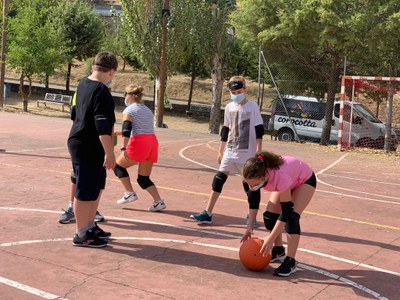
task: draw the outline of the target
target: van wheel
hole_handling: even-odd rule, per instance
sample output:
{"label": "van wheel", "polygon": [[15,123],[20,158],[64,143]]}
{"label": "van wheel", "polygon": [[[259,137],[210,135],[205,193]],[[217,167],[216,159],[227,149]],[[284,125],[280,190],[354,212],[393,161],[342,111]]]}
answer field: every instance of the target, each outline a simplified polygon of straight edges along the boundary
{"label": "van wheel", "polygon": [[292,130],[288,129],[284,129],[280,131],[279,130],[278,136],[278,140],[281,141],[289,142],[294,140],[294,134]]}

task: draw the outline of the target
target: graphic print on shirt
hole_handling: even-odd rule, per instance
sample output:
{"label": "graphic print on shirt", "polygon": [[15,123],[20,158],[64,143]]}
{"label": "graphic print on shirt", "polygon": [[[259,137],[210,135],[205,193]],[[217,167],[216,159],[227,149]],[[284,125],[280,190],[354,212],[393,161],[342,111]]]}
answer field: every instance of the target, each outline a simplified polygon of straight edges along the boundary
{"label": "graphic print on shirt", "polygon": [[250,119],[251,113],[243,111],[242,110],[241,114],[239,110],[229,111],[230,116],[230,120],[229,129],[230,127],[228,142],[228,148],[238,150],[245,149],[249,149],[250,131]]}

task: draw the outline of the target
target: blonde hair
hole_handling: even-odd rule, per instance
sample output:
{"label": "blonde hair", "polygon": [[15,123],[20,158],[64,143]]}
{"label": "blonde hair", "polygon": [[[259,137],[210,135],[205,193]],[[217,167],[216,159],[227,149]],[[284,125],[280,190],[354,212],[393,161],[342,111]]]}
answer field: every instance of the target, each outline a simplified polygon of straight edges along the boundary
{"label": "blonde hair", "polygon": [[243,88],[246,88],[246,82],[244,77],[242,76],[234,76],[230,78],[227,85],[228,89],[229,89],[231,81],[232,82],[239,82],[243,84]]}
{"label": "blonde hair", "polygon": [[128,94],[132,95],[136,103],[137,102],[141,102],[142,98],[144,94],[143,92],[144,88],[141,86],[136,85],[134,84],[130,84],[125,88],[125,92]]}

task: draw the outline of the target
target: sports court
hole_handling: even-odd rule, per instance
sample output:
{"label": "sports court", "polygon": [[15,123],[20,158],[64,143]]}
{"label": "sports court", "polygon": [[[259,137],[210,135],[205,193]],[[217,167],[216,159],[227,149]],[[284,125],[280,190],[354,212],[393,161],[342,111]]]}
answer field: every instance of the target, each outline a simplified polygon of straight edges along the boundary
{"label": "sports court", "polygon": [[[271,272],[280,264],[273,263],[260,272],[251,272],[243,267],[238,258],[238,249],[241,236],[244,232],[247,204],[239,176],[229,177],[214,211],[214,217],[212,226],[201,226],[189,219],[189,215],[203,210],[211,189],[211,182],[217,168],[216,160],[219,138],[215,135],[181,132],[171,128],[156,130],[160,145],[160,159],[153,172],[152,177],[167,205],[166,211],[156,213],[148,212],[147,208],[151,201],[136,183],[136,167],[129,170],[139,197],[138,201],[122,206],[115,204],[123,192],[122,186],[112,172],[108,172],[108,181],[98,210],[107,218],[100,226],[113,234],[108,247],[97,249],[72,247],[72,239],[76,223],[62,225],[56,221],[69,200],[71,166],[66,141],[72,122],[68,119],[0,112],[0,118],[0,299],[243,299],[248,298],[273,299],[399,299],[400,267],[400,226],[398,220],[400,213],[400,160],[398,156],[345,152],[312,144],[283,143],[264,138],[263,148],[277,153],[295,156],[305,161],[314,169],[319,181],[314,198],[301,217],[302,235],[296,259],[299,263],[297,272],[288,278],[274,277]],[[267,233],[262,223],[262,213],[269,195],[263,192],[261,209],[258,215],[259,228],[254,231],[256,236],[264,237]]]}

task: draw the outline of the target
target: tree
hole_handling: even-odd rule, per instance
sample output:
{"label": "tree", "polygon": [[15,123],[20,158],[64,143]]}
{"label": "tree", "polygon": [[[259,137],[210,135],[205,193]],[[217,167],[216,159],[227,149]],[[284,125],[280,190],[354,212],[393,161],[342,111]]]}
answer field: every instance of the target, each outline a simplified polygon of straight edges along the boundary
{"label": "tree", "polygon": [[225,44],[228,38],[230,38],[227,31],[228,23],[227,23],[229,14],[235,7],[237,1],[223,0],[208,0],[210,3],[214,19],[212,24],[213,28],[214,54],[211,75],[213,86],[213,95],[210,118],[209,129],[209,133],[218,134],[220,125],[221,113],[220,111],[224,76],[224,62],[223,51],[225,48]]}
{"label": "tree", "polygon": [[[334,100],[339,86],[339,80],[345,56],[350,53],[361,53],[370,42],[367,32],[375,25],[369,20],[378,10],[381,1],[353,0],[332,1],[314,0],[302,0],[298,1],[282,0],[243,0],[239,10],[233,14],[232,20],[240,38],[247,43],[257,47],[261,45],[270,60],[274,61],[273,65],[275,69],[286,70],[303,84],[302,90],[327,95],[327,102],[325,114],[325,124],[321,138],[321,144],[326,145],[329,141]],[[320,82],[315,86],[310,83],[316,81]],[[304,78],[305,69],[308,75]],[[302,75],[304,80],[300,80]]]}
{"label": "tree", "polygon": [[[23,110],[27,112],[28,106],[28,102],[32,92],[32,75],[53,74],[55,69],[61,64],[64,54],[64,50],[62,41],[48,20],[48,12],[47,1],[39,0],[30,2],[30,5],[24,5],[18,8],[16,16],[10,19],[9,26],[9,34],[8,55],[7,62],[11,68],[21,72],[20,79],[19,93],[23,100]],[[29,88],[27,95],[24,90],[24,81],[26,77],[29,82]]]}
{"label": "tree", "polygon": [[73,0],[64,2],[60,1],[58,6],[54,11],[51,18],[54,26],[66,46],[67,51],[66,58],[67,65],[66,84],[66,90],[69,91],[69,86],[71,73],[72,63],[74,59],[81,61],[94,56],[99,52],[105,35],[105,25],[103,21],[87,2],[83,0]]}
{"label": "tree", "polygon": [[[176,3],[172,12],[170,24],[172,28],[178,27],[181,30],[171,30],[170,39],[172,42],[178,44],[181,51],[175,51],[172,58],[176,66],[176,70],[181,73],[188,75],[190,78],[190,84],[187,109],[187,112],[190,112],[194,83],[196,78],[204,78],[209,77],[211,65],[212,56],[214,52],[213,47],[213,41],[211,37],[213,32],[209,25],[212,21],[212,16],[209,5],[205,1],[191,0],[184,0]],[[178,48],[176,45],[174,48]]]}

